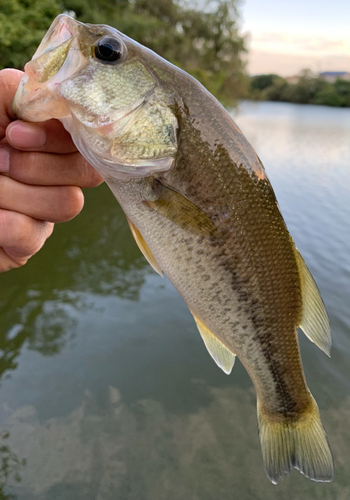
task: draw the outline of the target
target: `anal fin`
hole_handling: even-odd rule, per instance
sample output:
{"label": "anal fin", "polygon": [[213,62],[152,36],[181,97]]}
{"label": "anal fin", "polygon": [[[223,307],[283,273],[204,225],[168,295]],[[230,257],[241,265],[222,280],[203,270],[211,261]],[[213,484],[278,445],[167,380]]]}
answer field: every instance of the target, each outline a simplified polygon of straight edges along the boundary
{"label": "anal fin", "polygon": [[303,304],[303,309],[301,321],[299,325],[307,337],[329,356],[330,356],[331,341],[331,333],[328,316],[324,304],[317,286],[311,274],[298,250],[296,250],[296,255],[300,278]]}
{"label": "anal fin", "polygon": [[209,353],[216,363],[226,374],[230,374],[234,365],[235,359],[236,356],[213,334],[199,318],[194,315],[192,311],[191,311],[195,320],[196,324],[201,335],[205,345]]}
{"label": "anal fin", "polygon": [[128,223],[135,240],[139,248],[146,259],[153,268],[159,275],[163,277],[163,274],[161,269],[155,259],[153,255],[147,245],[140,232],[134,224],[127,218]]}

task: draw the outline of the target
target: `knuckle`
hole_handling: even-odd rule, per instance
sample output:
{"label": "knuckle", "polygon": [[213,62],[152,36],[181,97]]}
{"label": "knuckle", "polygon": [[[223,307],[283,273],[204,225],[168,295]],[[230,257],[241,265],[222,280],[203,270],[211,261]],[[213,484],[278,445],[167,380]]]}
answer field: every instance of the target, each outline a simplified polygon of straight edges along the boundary
{"label": "knuckle", "polygon": [[45,237],[46,239],[50,237],[52,235],[54,228],[54,224],[50,222],[46,222],[45,225]]}
{"label": "knuckle", "polygon": [[85,185],[90,188],[99,186],[103,181],[102,177],[98,174],[98,173],[91,165],[87,163],[86,166],[86,181]]}
{"label": "knuckle", "polygon": [[11,154],[11,160],[10,164],[11,168],[11,176],[12,178],[21,182],[30,184],[33,182],[32,175],[33,171],[35,171],[38,164],[39,154],[34,152],[28,152],[24,153],[16,149],[12,149]]}
{"label": "knuckle", "polygon": [[10,247],[12,251],[20,255],[34,255],[41,247],[46,239],[41,229],[42,223],[22,214],[16,212],[6,211],[0,211],[0,225],[4,231],[4,237],[6,242],[6,246]]}
{"label": "knuckle", "polygon": [[58,212],[59,221],[62,222],[70,220],[80,213],[83,207],[84,203],[84,197],[82,192],[80,188],[76,186],[65,186],[60,188],[61,190],[61,196],[60,196]]}
{"label": "knuckle", "polygon": [[17,246],[22,251],[20,252],[29,255],[34,255],[42,246],[45,240],[45,238],[41,229],[41,223],[28,218],[26,218],[30,220],[25,220],[17,226],[16,231],[15,237],[15,241],[17,240]]}
{"label": "knuckle", "polygon": [[0,273],[2,273],[8,271],[12,269],[17,268],[23,265],[28,261],[28,257],[23,257],[17,258],[16,256],[12,256],[10,251],[5,248],[0,248]]}
{"label": "knuckle", "polygon": [[72,158],[71,167],[73,170],[77,185],[83,188],[89,188],[96,187],[103,182],[103,180],[98,173],[85,159],[80,153],[76,152],[70,157]]}

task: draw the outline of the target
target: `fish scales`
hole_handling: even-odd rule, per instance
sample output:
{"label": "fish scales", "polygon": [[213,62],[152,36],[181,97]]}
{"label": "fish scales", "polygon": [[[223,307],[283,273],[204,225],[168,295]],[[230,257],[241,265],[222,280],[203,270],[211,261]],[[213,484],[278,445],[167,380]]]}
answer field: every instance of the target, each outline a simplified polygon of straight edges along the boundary
{"label": "fish scales", "polygon": [[306,335],[329,355],[331,339],[328,318],[316,285],[289,233],[280,212],[273,190],[258,156],[228,113],[196,80],[111,27],[85,25],[63,14],[55,20],[26,70],[15,98],[14,108],[20,118],[32,121],[42,121],[53,117],[61,120],[83,155],[103,176],[125,212],[132,232],[142,252],[157,272],[166,274],[189,306],[209,353],[225,373],[230,373],[237,355],[246,368],[256,388],[259,431],[265,470],[270,480],[275,484],[294,467],[314,481],[331,481],[333,473],[332,457],[316,404],[305,382],[298,345],[297,326],[301,327]]}
{"label": "fish scales", "polygon": [[[272,398],[276,399],[275,411],[287,412],[289,407],[299,410],[309,404],[309,395],[305,385],[298,352],[295,330],[301,315],[301,295],[296,261],[288,232],[281,217],[271,188],[266,178],[259,180],[255,174],[250,174],[243,165],[238,167],[227,154],[226,150],[219,144],[214,152],[200,138],[200,133],[190,122],[182,126],[179,152],[175,167],[168,173],[159,177],[164,183],[180,190],[209,216],[218,226],[214,235],[203,239],[198,246],[198,235],[190,238],[185,231],[177,229],[172,222],[160,217],[160,222],[153,218],[145,223],[145,213],[150,212],[143,203],[149,181],[140,181],[147,185],[140,188],[139,182],[129,181],[126,195],[124,183],[114,183],[113,189],[122,206],[127,207],[127,214],[141,231],[149,233],[152,227],[152,238],[147,241],[157,261],[164,263],[162,267],[165,273],[177,288],[189,306],[218,337],[241,358],[257,385],[263,379],[259,390],[272,407]],[[204,170],[199,174],[197,167],[198,150],[214,168]],[[253,234],[249,230],[249,238],[236,238],[252,226],[256,229]],[[289,368],[294,358],[298,360],[296,364],[297,370],[290,377]],[[219,169],[225,180],[211,173]],[[139,199],[139,215],[134,214]],[[281,346],[278,337],[285,337]],[[220,205],[214,204],[216,199],[220,199]],[[252,202],[257,210],[250,210]],[[188,191],[182,186],[192,186]],[[208,295],[208,288],[214,291]],[[168,242],[164,248],[164,239]],[[143,198],[138,198],[141,191]]]}

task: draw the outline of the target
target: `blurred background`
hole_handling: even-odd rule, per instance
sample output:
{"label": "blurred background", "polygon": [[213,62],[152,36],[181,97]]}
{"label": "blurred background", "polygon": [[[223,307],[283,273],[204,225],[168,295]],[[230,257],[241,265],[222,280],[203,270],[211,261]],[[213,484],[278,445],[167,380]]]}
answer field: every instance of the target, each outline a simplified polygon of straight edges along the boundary
{"label": "blurred background", "polygon": [[329,313],[333,338],[331,360],[300,334],[301,351],[307,382],[319,405],[335,460],[335,479],[330,485],[311,482],[295,471],[275,488],[265,477],[257,431],[255,393],[250,380],[238,360],[230,377],[223,374],[208,355],[187,307],[169,282],[153,272],[135,245],[122,211],[105,184],[85,192],[85,207],[81,214],[71,222],[58,225],[43,249],[22,268],[0,275],[0,500],[251,500],[347,500],[350,496],[350,361],[350,181],[349,1],[245,1],[186,2],[179,0],[118,0],[114,1],[0,0],[0,66],[21,68],[31,57],[54,17],[64,10],[84,22],[111,24],[193,74],[217,96],[226,106],[262,159],[289,229],[316,280]]}
{"label": "blurred background", "polygon": [[232,105],[239,99],[247,99],[322,104],[333,106],[350,106],[350,37],[349,33],[350,3],[346,0],[334,0],[331,5],[325,0],[283,0],[273,0],[266,2],[258,0],[151,0],[38,0],[34,2],[23,0],[0,0],[0,67],[15,67],[21,69],[32,56],[53,18],[63,11],[83,22],[110,24],[192,74],[225,104]]}

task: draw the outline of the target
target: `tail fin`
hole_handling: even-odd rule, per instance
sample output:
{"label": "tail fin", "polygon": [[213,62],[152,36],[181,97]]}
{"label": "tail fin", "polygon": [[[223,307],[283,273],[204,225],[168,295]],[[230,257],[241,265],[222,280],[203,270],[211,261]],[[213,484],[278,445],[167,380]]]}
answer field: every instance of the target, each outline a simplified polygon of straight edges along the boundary
{"label": "tail fin", "polygon": [[297,420],[288,419],[284,421],[272,419],[260,406],[258,401],[258,411],[259,433],[265,470],[269,479],[275,484],[294,467],[307,477],[315,481],[326,482],[332,481],[333,475],[333,459],[315,400],[312,398],[313,406],[311,410],[303,415]]}

